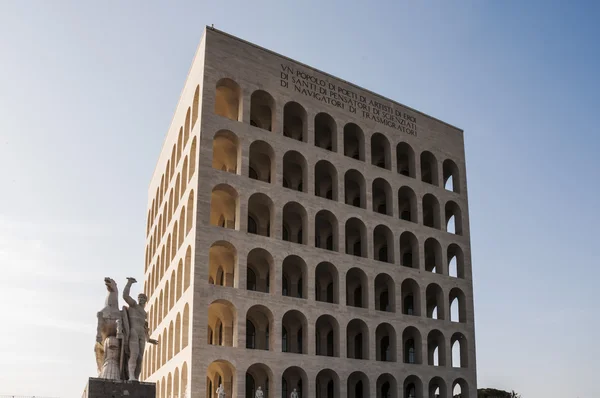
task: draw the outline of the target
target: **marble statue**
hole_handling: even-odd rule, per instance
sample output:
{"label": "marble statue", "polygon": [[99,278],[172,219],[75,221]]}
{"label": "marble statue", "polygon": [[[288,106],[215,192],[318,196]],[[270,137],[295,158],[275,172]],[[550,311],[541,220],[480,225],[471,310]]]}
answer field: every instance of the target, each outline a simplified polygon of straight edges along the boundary
{"label": "marble statue", "polygon": [[263,398],[263,392],[261,386],[258,386],[258,388],[255,393],[255,398]]}
{"label": "marble statue", "polygon": [[143,293],[139,294],[137,303],[130,295],[130,289],[132,284],[138,282],[133,278],[128,276],[126,285],[123,292],[123,298],[130,307],[123,310],[129,325],[127,340],[129,358],[128,363],[128,370],[129,380],[138,380],[141,372],[143,355],[146,341],[152,344],[157,344],[158,340],[150,339],[149,334],[147,320],[147,314],[145,310],[145,305],[147,301],[147,296]]}
{"label": "marble statue", "polygon": [[[107,378],[110,377],[102,377],[102,373],[107,355],[105,351],[107,346],[104,341],[111,336],[116,338],[118,325],[121,320],[121,312],[118,303],[118,291],[116,282],[113,279],[106,277],[104,282],[108,292],[105,302],[105,306],[97,314],[97,328],[95,350],[98,374],[98,377]],[[113,347],[109,343],[108,347]],[[114,346],[114,339],[112,343]]]}
{"label": "marble statue", "polygon": [[108,292],[105,303],[105,307],[97,313],[98,322],[97,327],[95,350],[98,373],[98,378],[114,380],[138,380],[140,375],[145,343],[158,344],[158,341],[150,338],[145,307],[147,300],[146,294],[140,294],[137,302],[130,297],[131,285],[137,281],[133,278],[129,278],[123,292],[123,298],[130,307],[124,306],[121,311],[119,307],[117,283],[112,279],[107,277],[104,281]]}
{"label": "marble statue", "polygon": [[226,396],[224,388],[222,384],[220,384],[216,391],[217,397],[218,398],[225,398]]}
{"label": "marble statue", "polygon": [[296,389],[297,388],[294,388],[290,395],[290,398],[299,398],[299,395]]}

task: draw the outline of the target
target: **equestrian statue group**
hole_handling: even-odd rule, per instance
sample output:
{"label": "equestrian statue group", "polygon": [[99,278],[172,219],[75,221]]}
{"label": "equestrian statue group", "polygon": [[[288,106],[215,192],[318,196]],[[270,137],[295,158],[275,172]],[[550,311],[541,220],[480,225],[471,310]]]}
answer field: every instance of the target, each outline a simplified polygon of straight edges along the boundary
{"label": "equestrian statue group", "polygon": [[146,342],[153,344],[158,344],[158,340],[150,339],[145,305],[148,298],[144,293],[139,294],[137,303],[130,295],[131,285],[137,281],[133,278],[127,278],[127,282],[123,292],[123,299],[129,305],[119,309],[118,291],[116,282],[112,279],[107,277],[104,281],[108,292],[104,308],[97,313],[98,320],[95,350],[98,372],[98,378],[113,380],[138,380],[141,372],[143,355]]}

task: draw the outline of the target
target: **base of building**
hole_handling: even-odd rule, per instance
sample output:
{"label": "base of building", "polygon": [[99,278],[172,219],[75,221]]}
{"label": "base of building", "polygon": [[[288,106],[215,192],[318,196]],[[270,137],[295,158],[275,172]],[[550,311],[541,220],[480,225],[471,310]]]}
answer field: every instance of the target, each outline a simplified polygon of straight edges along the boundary
{"label": "base of building", "polygon": [[109,380],[90,377],[83,393],[82,398],[119,398],[123,397],[132,398],[156,398],[156,387],[155,383],[132,381]]}

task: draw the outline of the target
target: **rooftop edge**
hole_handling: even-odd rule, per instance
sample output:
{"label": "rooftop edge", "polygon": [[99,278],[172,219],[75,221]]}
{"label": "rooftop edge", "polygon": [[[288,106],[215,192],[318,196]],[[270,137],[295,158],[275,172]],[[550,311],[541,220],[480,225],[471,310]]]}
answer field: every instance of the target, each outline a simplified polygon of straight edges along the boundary
{"label": "rooftop edge", "polygon": [[338,77],[306,64],[253,43],[218,29],[211,26],[206,26],[206,30],[220,34],[256,48],[267,52],[315,71],[332,78],[343,82],[353,87],[364,91],[370,94],[381,98],[408,109],[419,114],[431,119],[464,133],[464,130],[458,127],[432,116],[396,101],[346,80]]}

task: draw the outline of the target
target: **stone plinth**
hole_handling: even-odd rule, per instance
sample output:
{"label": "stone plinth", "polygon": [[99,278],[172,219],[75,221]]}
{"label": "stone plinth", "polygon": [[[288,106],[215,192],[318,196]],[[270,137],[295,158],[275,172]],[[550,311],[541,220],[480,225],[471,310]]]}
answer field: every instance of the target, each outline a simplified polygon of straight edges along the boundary
{"label": "stone plinth", "polygon": [[155,383],[140,382],[134,381],[122,381],[108,380],[90,377],[87,385],[83,393],[82,398],[119,398],[123,397],[132,398],[156,398],[156,387]]}

